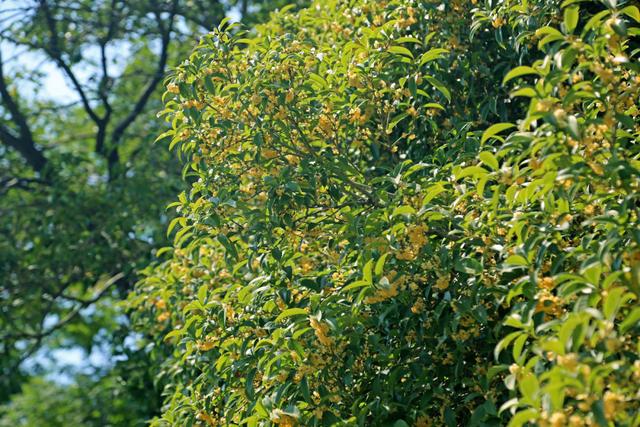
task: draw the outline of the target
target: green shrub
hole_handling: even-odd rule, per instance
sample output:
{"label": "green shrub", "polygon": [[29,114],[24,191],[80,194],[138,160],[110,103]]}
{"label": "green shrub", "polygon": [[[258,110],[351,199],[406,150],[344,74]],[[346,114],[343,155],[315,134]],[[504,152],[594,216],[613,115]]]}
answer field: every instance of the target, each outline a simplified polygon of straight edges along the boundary
{"label": "green shrub", "polygon": [[624,4],[566,1],[503,2],[491,9],[489,2],[384,0],[321,1],[295,15],[282,12],[250,38],[230,25],[205,38],[168,83],[166,111],[174,127],[164,135],[183,159],[191,190],[174,203],[179,216],[169,227],[175,241],[164,262],[150,270],[131,301],[148,333],[166,353],[161,374],[172,379],[160,425],[476,425],[605,426],[640,424],[639,296],[640,265],[638,111],[638,8]]}

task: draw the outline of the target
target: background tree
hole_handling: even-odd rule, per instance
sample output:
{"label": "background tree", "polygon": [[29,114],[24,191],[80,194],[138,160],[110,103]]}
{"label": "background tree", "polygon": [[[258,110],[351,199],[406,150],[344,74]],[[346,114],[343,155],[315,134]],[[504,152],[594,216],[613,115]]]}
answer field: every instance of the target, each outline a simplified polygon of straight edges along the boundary
{"label": "background tree", "polygon": [[[165,243],[166,203],[182,186],[177,165],[165,148],[151,144],[163,126],[154,116],[161,106],[158,88],[168,67],[187,55],[198,36],[215,27],[228,14],[264,13],[276,4],[246,1],[236,5],[214,0],[26,0],[1,2],[0,11],[0,403],[19,390],[24,380],[35,371],[23,369],[24,362],[36,354],[35,365],[50,352],[45,349],[81,346],[88,352],[102,339],[114,353],[138,367],[141,374],[137,394],[153,389],[150,376],[146,375],[146,351],[123,343],[129,336],[126,318],[116,304],[137,280],[136,271],[147,264],[155,249]],[[64,79],[64,88],[50,86],[54,75]],[[58,386],[43,387],[42,393],[58,394]],[[118,383],[121,371],[115,370],[107,381]],[[27,393],[41,392],[38,385],[26,389]]]}

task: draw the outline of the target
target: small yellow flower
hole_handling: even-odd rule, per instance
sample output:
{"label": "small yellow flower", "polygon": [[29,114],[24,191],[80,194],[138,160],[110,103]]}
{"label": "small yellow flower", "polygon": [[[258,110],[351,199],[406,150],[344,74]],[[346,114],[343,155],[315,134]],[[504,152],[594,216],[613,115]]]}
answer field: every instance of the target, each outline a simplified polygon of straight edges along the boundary
{"label": "small yellow flower", "polygon": [[333,132],[333,126],[331,120],[328,116],[324,115],[321,115],[318,121],[318,126],[321,131],[326,135],[331,135]]}
{"label": "small yellow flower", "polygon": [[210,339],[203,341],[197,343],[197,347],[199,350],[204,352],[209,351],[215,347],[215,341]]}
{"label": "small yellow flower", "polygon": [[292,102],[294,100],[295,94],[293,90],[294,89],[289,89],[285,97],[285,101],[288,103]]}
{"label": "small yellow flower", "polygon": [[555,285],[554,280],[552,277],[545,277],[538,281],[538,286],[541,288],[550,290],[554,288]]}
{"label": "small yellow flower", "polygon": [[603,396],[605,417],[610,420],[613,419],[624,401],[624,396],[610,391],[607,391]]}
{"label": "small yellow flower", "polygon": [[362,87],[362,84],[358,76],[355,72],[350,71],[348,74],[348,82],[350,86],[358,88]]}
{"label": "small yellow flower", "polygon": [[584,426],[584,422],[582,418],[580,416],[576,415],[572,415],[569,419],[569,426],[572,427],[582,427]]}
{"label": "small yellow flower", "polygon": [[496,17],[492,22],[492,26],[497,29],[504,25],[505,23],[504,19],[500,17]]}
{"label": "small yellow flower", "polygon": [[367,304],[374,304],[397,296],[399,292],[398,288],[398,284],[397,282],[381,288],[377,290],[373,295],[366,298],[364,302]]}
{"label": "small yellow flower", "polygon": [[589,162],[588,164],[595,174],[601,176],[604,174],[604,170],[601,164],[594,162]]}
{"label": "small yellow flower", "polygon": [[264,157],[267,159],[272,159],[278,157],[279,153],[275,150],[271,149],[263,149],[261,153],[263,157]]}
{"label": "small yellow flower", "polygon": [[427,243],[427,239],[425,234],[428,229],[428,227],[423,224],[413,226],[409,228],[407,233],[409,237],[409,239],[412,244],[421,248]]}
{"label": "small yellow flower", "polygon": [[333,339],[328,336],[329,328],[328,324],[324,322],[320,321],[314,317],[310,316],[309,319],[310,325],[315,332],[315,334],[319,342],[324,346],[331,346],[333,343]]}
{"label": "small yellow flower", "polygon": [[297,418],[293,414],[287,413],[279,409],[274,409],[271,415],[271,420],[277,425],[284,427],[293,427],[297,425]]}
{"label": "small yellow flower", "polygon": [[363,124],[366,120],[366,116],[362,114],[360,107],[356,107],[351,109],[349,113],[350,115],[349,119],[351,123],[358,123]]}
{"label": "small yellow flower", "polygon": [[565,414],[561,412],[556,412],[551,415],[551,416],[549,420],[551,424],[551,427],[564,427],[566,424],[567,419],[566,418]]}
{"label": "small yellow flower", "polygon": [[425,306],[424,300],[422,298],[418,298],[420,299],[417,299],[413,306],[411,308],[412,313],[417,314],[421,313],[424,310]]}
{"label": "small yellow flower", "polygon": [[212,416],[207,413],[203,411],[198,414],[197,418],[204,421],[210,426],[216,426],[219,424],[218,423]]}
{"label": "small yellow flower", "polygon": [[434,287],[442,291],[447,290],[450,284],[449,277],[445,276],[442,276],[438,278]]}

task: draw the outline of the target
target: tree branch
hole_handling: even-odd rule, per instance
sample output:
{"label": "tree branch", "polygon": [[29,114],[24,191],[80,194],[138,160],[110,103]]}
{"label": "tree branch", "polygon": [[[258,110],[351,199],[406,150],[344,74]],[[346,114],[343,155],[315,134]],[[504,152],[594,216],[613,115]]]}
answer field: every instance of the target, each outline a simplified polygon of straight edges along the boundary
{"label": "tree branch", "polygon": [[178,1],[174,0],[167,27],[163,24],[161,13],[156,10],[155,14],[162,36],[162,44],[161,51],[155,71],[154,75],[136,102],[133,108],[130,112],[116,127],[113,132],[111,139],[112,144],[109,159],[110,170],[114,167],[118,160],[118,146],[126,130],[142,112],[150,97],[158,85],[163,79],[168,58],[168,50],[171,39],[175,16],[177,11]]}
{"label": "tree branch", "polygon": [[44,185],[49,184],[45,181],[40,179],[34,178],[29,178],[11,177],[9,178],[5,178],[0,180],[0,196],[5,194],[12,189],[17,188],[25,190],[31,190],[33,185],[36,184]]}
{"label": "tree branch", "polygon": [[55,324],[47,329],[43,329],[37,332],[21,332],[5,335],[1,338],[4,340],[8,339],[34,339],[38,340],[50,335],[57,330],[60,329],[66,325],[71,321],[84,309],[98,301],[106,292],[109,288],[119,280],[124,277],[124,273],[120,272],[97,286],[92,297],[87,300],[76,299],[79,304]]}
{"label": "tree branch", "polygon": [[13,148],[19,152],[33,169],[38,172],[42,171],[46,165],[47,161],[42,152],[37,149],[34,142],[32,134],[25,117],[22,113],[17,103],[9,92],[8,87],[4,74],[3,60],[0,51],[0,98],[5,106],[8,110],[19,131],[19,136],[14,135],[9,129],[4,126],[0,125],[0,140],[5,144]]}
{"label": "tree branch", "polygon": [[57,31],[57,24],[53,16],[46,0],[40,0],[41,9],[44,14],[50,34],[50,46],[43,48],[64,72],[70,80],[74,88],[80,97],[85,110],[90,117],[99,127],[104,120],[98,116],[91,106],[87,96],[82,86],[69,65],[64,61]]}

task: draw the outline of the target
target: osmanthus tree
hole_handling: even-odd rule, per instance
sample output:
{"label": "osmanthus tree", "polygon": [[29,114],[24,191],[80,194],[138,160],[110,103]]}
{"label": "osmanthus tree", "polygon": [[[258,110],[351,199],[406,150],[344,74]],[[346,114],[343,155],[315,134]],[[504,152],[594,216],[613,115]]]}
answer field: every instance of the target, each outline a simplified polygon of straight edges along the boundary
{"label": "osmanthus tree", "polygon": [[167,228],[174,244],[162,251],[166,260],[148,269],[129,302],[144,333],[155,335],[155,348],[172,354],[161,362],[159,377],[168,378],[164,412],[153,425],[393,425],[628,426],[640,423],[640,347],[639,123],[638,7],[628,2],[552,1],[505,2],[332,0],[318,2],[298,13],[281,13],[250,38],[225,24],[204,39],[167,82],[165,111],[174,128],[160,136],[178,153],[193,184],[172,204],[178,215]]}
{"label": "osmanthus tree", "polygon": [[[165,206],[181,188],[178,163],[161,147],[152,148],[152,142],[163,126],[153,117],[161,106],[159,89],[167,68],[185,57],[198,36],[214,28],[232,7],[228,2],[192,0],[30,0],[0,2],[0,386],[0,403],[19,390],[24,377],[23,362],[41,349],[80,345],[90,350],[99,331],[117,340],[128,335],[114,302],[126,295],[138,278],[136,270],[147,265],[153,249],[165,244],[164,230],[167,225]],[[64,79],[66,89],[50,87],[56,75]],[[260,11],[272,7],[271,2],[261,2]],[[251,14],[253,2],[244,0]],[[149,387],[144,382],[139,391]]]}

